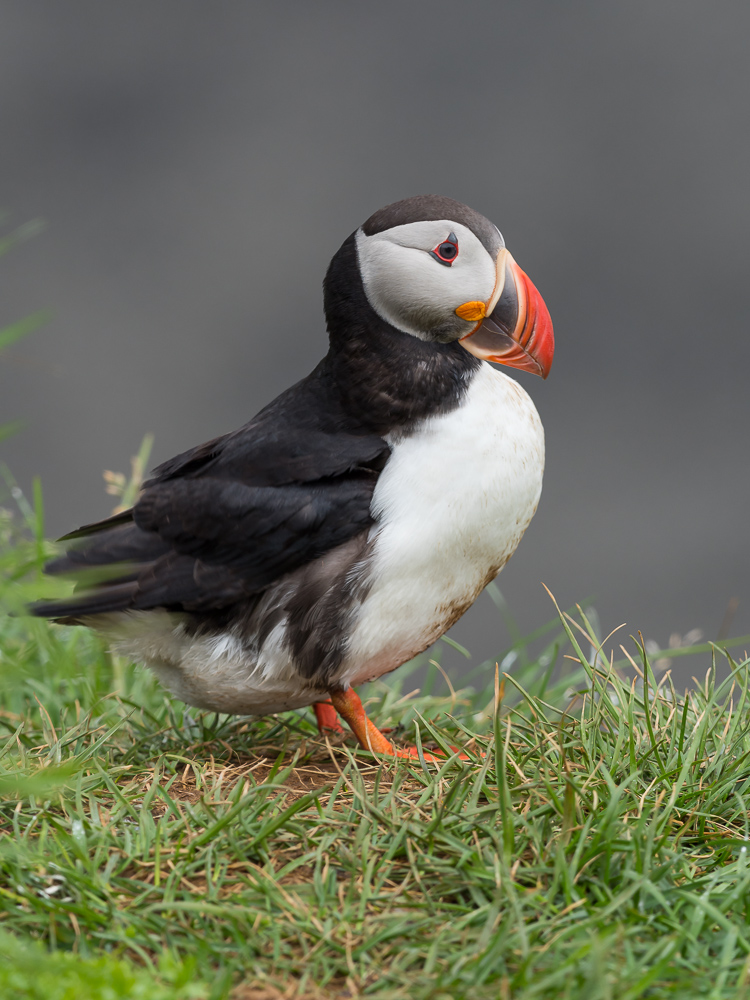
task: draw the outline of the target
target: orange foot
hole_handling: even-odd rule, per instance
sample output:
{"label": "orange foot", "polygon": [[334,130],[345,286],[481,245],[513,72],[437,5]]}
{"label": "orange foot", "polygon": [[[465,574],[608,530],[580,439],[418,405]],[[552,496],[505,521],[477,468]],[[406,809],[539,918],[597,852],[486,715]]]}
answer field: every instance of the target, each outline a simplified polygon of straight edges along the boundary
{"label": "orange foot", "polygon": [[[348,724],[362,747],[376,753],[408,759],[418,758],[419,754],[417,748],[413,746],[403,749],[396,748],[369,719],[366,714],[360,698],[352,688],[331,692],[331,703],[333,707]],[[443,761],[446,757],[441,753],[437,754],[424,752],[423,756],[426,761],[437,762]],[[314,707],[320,725],[319,708],[327,710],[329,703],[318,703]],[[471,759],[465,754],[461,754],[459,759],[466,760]],[[455,751],[459,748],[450,747]]]}
{"label": "orange foot", "polygon": [[326,730],[330,731],[336,734],[343,734],[344,731],[338,719],[338,715],[330,699],[324,702],[317,702],[313,704],[313,709],[315,713],[319,734],[324,735]]}

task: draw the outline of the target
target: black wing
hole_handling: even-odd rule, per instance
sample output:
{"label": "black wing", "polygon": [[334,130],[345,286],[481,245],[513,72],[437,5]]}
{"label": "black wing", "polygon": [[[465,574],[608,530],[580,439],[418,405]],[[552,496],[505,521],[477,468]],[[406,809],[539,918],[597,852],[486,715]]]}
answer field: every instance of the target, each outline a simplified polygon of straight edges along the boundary
{"label": "black wing", "polygon": [[223,608],[261,591],[280,576],[313,560],[371,525],[370,504],[376,481],[391,451],[383,438],[351,425],[328,397],[317,372],[285,393],[242,429],[193,449],[159,466],[133,509],[65,536],[72,543],[66,554],[49,564],[46,572],[77,577],[80,585],[70,600],[38,603],[30,609],[39,616],[70,618],[113,611],[158,608],[195,611]]}

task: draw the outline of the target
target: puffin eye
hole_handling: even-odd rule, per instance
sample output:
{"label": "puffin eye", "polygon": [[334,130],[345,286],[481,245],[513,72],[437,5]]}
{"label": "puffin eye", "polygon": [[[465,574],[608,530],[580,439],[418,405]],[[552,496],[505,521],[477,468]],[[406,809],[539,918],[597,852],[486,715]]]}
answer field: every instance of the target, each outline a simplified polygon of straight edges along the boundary
{"label": "puffin eye", "polygon": [[431,256],[440,263],[446,266],[451,266],[454,261],[457,257],[459,252],[457,236],[451,232],[446,241],[443,241],[430,252]]}

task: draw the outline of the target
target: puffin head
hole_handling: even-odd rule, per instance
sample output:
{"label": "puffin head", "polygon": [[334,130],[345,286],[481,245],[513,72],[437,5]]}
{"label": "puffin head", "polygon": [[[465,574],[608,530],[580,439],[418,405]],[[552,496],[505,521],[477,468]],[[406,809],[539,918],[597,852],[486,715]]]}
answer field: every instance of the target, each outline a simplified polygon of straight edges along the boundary
{"label": "puffin head", "polygon": [[375,212],[354,234],[358,265],[365,296],[379,317],[395,328],[424,341],[445,344],[457,342],[476,357],[538,374],[547,378],[554,354],[553,328],[547,307],[533,283],[514,261],[497,227],[483,216],[461,203],[441,196],[421,195],[396,202]]}

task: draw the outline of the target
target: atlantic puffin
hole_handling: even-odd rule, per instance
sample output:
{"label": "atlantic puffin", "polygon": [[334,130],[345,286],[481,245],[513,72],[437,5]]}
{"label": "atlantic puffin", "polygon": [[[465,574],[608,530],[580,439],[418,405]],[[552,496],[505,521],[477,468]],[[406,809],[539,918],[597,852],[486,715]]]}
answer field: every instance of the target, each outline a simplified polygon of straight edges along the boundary
{"label": "atlantic puffin", "polygon": [[447,197],[421,194],[380,208],[346,240],[331,261],[323,284],[329,351],[317,367],[239,429],[185,452],[155,468],[133,508],[67,534],[68,550],[45,567],[48,573],[77,579],[71,598],[34,604],[33,614],[94,628],[104,634],[115,651],[149,666],[172,693],[192,706],[224,713],[263,715],[313,705],[320,730],[342,731],[336,713],[346,721],[362,746],[379,754],[409,757],[415,748],[399,749],[367,718],[354,686],[386,674],[429,647],[456,622],[511,557],[538,507],[544,463],[544,436],[538,413],[524,389],[489,362],[548,376],[554,353],[553,327],[543,298],[510,254],[497,227],[476,211]]}

